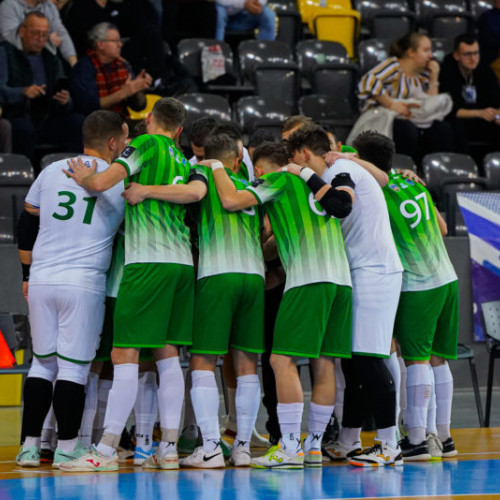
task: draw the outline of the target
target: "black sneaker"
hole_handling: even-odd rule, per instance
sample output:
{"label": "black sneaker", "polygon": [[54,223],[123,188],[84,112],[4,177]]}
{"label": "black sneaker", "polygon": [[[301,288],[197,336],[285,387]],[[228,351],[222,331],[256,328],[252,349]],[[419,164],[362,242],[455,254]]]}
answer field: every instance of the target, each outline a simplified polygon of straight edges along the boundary
{"label": "black sneaker", "polygon": [[323,436],[323,440],[327,442],[333,442],[338,440],[339,432],[339,425],[337,420],[335,416],[332,415],[332,417],[329,422],[325,430],[325,432]]}
{"label": "black sneaker", "polygon": [[54,456],[54,452],[51,449],[43,448],[40,451],[40,462],[43,463],[51,464],[53,461]]}
{"label": "black sneaker", "polygon": [[406,461],[431,461],[431,455],[428,448],[427,441],[423,441],[419,444],[415,445],[409,442],[408,437],[403,438],[399,444],[401,448],[402,452],[403,459]]}
{"label": "black sneaker", "polygon": [[445,458],[450,458],[455,456],[459,453],[458,452],[455,447],[455,444],[451,436],[447,440],[442,443],[443,447],[442,457]]}

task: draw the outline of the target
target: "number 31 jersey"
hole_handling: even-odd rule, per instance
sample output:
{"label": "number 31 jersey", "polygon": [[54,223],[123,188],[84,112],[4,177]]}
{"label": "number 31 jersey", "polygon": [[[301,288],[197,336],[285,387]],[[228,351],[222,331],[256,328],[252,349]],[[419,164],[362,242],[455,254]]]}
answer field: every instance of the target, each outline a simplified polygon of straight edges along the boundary
{"label": "number 31 jersey", "polygon": [[[40,228],[33,252],[33,262],[30,272],[30,284],[51,285],[70,285],[96,291],[106,291],[106,272],[110,263],[113,238],[123,218],[124,204],[121,194],[124,190],[123,181],[103,193],[99,193],[86,191],[63,173],[62,169],[67,167],[66,159],[54,163],[43,170],[31,187],[25,201],[29,204],[40,209]],[[107,169],[109,165],[106,161],[93,157],[83,156],[84,163],[89,167],[93,160],[97,160],[97,173]]]}
{"label": "number 31 jersey", "polygon": [[383,189],[384,194],[388,207],[392,231],[402,264],[404,268],[402,291],[414,291],[427,290],[439,287],[456,280],[457,276],[448,255],[440,229],[431,196],[424,186],[398,174],[394,170],[389,173],[389,182]]}

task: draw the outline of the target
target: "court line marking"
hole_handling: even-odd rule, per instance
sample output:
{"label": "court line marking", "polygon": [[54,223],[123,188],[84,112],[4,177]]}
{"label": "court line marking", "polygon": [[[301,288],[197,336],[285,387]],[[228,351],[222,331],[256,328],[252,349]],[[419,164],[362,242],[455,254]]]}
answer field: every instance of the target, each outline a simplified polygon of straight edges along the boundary
{"label": "court line marking", "polygon": [[[402,496],[400,495],[388,497],[368,497],[364,496],[360,497],[347,497],[339,499],[340,500],[381,500],[393,498],[397,499],[426,498],[440,498],[458,497],[493,496],[498,497],[498,493],[482,493],[472,492],[470,493],[451,493],[435,495],[410,495]],[[316,500],[337,500],[336,498],[322,498],[320,499],[313,499]]]}

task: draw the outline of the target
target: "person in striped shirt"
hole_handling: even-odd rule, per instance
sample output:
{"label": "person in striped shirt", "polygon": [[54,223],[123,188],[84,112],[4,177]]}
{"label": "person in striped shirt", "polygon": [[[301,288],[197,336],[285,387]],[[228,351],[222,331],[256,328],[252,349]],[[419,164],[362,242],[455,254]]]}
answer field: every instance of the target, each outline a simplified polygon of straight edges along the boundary
{"label": "person in striped shirt", "polygon": [[369,70],[361,79],[358,85],[358,97],[362,112],[377,106],[382,106],[397,113],[393,128],[394,141],[396,145],[396,152],[409,155],[414,158],[422,154],[439,151],[454,151],[453,133],[450,125],[445,122],[434,121],[431,127],[426,129],[419,128],[411,122],[412,108],[419,105],[401,102],[402,99],[408,99],[426,94],[430,96],[438,94],[439,84],[438,80],[440,68],[439,63],[433,58],[431,40],[425,35],[414,32],[407,34],[393,43],[390,52],[391,57]]}

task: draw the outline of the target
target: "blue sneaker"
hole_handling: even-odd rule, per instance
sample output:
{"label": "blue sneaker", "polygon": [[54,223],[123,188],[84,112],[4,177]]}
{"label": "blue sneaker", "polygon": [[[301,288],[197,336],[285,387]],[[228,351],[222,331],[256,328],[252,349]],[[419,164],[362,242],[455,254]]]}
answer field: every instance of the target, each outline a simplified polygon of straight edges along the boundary
{"label": "blue sneaker", "polygon": [[152,446],[149,450],[145,450],[139,446],[136,446],[135,448],[133,460],[133,464],[136,465],[143,465],[146,460],[154,455],[157,448],[156,446]]}

